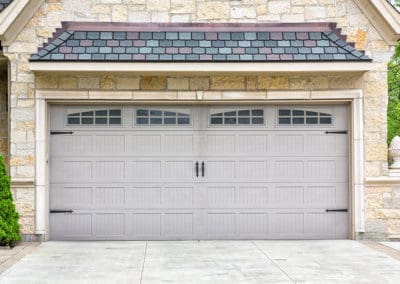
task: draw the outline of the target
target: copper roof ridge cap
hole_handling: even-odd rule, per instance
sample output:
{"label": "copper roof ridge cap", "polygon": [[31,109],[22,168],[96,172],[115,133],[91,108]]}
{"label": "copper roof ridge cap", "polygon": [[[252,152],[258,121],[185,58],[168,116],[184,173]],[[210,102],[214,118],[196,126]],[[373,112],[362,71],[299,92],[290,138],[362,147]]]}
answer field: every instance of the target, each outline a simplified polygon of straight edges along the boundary
{"label": "copper roof ridge cap", "polygon": [[332,22],[293,23],[209,23],[140,23],[118,22],[84,22],[67,21],[62,23],[62,30],[83,31],[94,31],[105,32],[109,31],[118,32],[172,32],[224,32],[319,32],[334,31],[336,27],[336,23]]}

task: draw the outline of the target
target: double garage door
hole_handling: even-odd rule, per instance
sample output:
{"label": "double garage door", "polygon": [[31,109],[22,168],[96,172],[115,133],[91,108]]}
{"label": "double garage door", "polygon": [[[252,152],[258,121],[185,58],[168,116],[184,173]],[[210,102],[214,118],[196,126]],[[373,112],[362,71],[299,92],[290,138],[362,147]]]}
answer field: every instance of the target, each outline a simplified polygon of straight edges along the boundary
{"label": "double garage door", "polygon": [[348,206],[348,110],[346,105],[202,106],[76,106],[51,106],[50,177],[50,239],[55,240],[173,240],[196,239],[328,239],[347,238],[349,225]]}

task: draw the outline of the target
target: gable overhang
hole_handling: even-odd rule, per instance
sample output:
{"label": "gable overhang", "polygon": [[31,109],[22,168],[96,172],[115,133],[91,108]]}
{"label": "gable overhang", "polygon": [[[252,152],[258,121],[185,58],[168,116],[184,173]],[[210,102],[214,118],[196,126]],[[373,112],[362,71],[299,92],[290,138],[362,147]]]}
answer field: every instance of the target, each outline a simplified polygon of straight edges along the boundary
{"label": "gable overhang", "polygon": [[354,0],[355,2],[364,13],[371,23],[386,42],[389,45],[395,46],[400,38],[400,14],[388,1],[384,0]]}
{"label": "gable overhang", "polygon": [[142,63],[122,62],[30,62],[30,70],[34,72],[56,72],[71,73],[94,72],[125,72],[143,74],[166,74],[170,73],[177,74],[202,74],[225,73],[223,74],[248,73],[254,74],[261,73],[326,73],[349,72],[362,73],[367,72],[376,68],[376,63],[370,62],[275,62],[260,63],[254,62],[204,62],[198,63],[188,62],[184,63],[174,62],[164,62],[158,63],[144,62]]}
{"label": "gable overhang", "polygon": [[0,39],[2,46],[7,46],[11,44],[15,39],[23,28],[25,26],[42,4],[45,0],[14,0],[7,8],[0,13]]}

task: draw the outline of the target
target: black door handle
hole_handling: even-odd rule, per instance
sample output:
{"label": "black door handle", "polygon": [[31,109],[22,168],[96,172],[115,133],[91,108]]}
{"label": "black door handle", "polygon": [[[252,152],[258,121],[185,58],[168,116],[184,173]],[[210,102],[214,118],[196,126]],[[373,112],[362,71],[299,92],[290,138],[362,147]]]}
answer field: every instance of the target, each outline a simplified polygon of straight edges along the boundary
{"label": "black door handle", "polygon": [[202,177],[204,177],[205,173],[205,164],[203,160],[201,167],[203,168],[201,168],[202,172]]}
{"label": "black door handle", "polygon": [[197,160],[195,164],[196,177],[200,176],[198,175],[199,173],[198,174],[199,170],[199,163]]}

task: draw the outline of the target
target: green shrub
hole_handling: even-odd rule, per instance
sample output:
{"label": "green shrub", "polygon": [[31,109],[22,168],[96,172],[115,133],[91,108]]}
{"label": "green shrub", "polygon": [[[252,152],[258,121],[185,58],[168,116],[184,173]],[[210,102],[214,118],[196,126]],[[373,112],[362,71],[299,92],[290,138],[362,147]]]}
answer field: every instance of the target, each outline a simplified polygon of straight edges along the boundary
{"label": "green shrub", "polygon": [[389,96],[387,118],[388,129],[387,142],[389,144],[394,136],[399,135],[400,137],[400,46],[398,45],[395,53],[388,65],[388,86]]}
{"label": "green shrub", "polygon": [[0,245],[6,245],[13,246],[15,242],[21,240],[18,220],[19,216],[14,204],[12,195],[10,187],[10,178],[7,174],[5,164],[2,156],[0,156]]}

